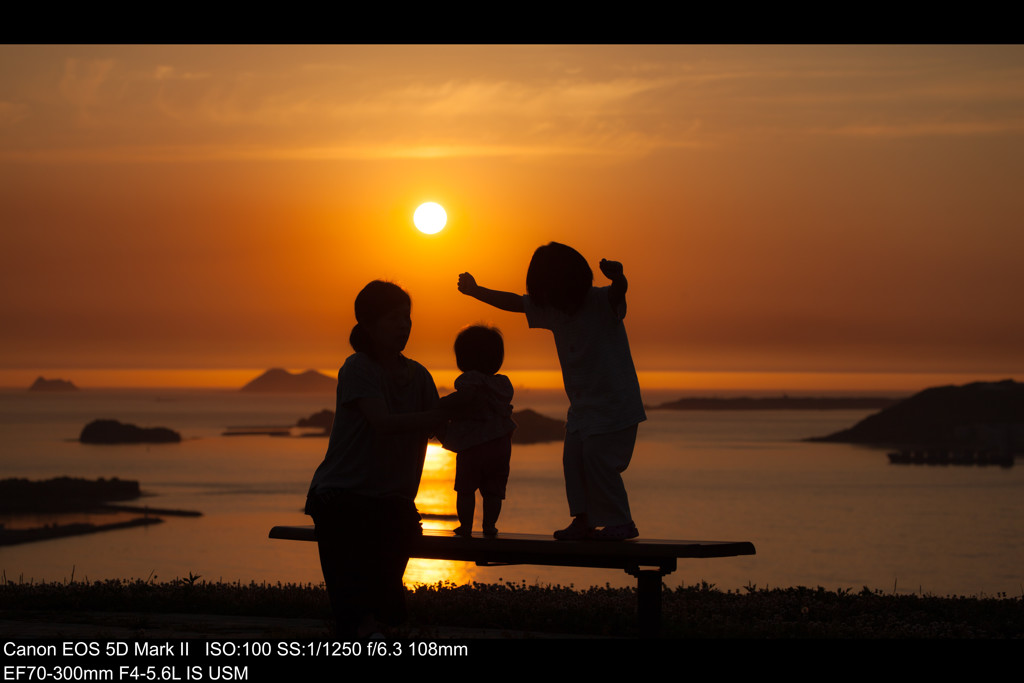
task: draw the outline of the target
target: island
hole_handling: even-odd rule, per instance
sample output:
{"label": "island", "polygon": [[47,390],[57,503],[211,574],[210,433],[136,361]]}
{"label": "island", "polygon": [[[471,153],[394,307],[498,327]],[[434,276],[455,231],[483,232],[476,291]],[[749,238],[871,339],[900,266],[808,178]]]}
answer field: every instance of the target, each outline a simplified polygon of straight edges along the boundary
{"label": "island", "polygon": [[300,373],[293,373],[280,368],[271,368],[242,387],[239,391],[257,393],[332,393],[336,391],[338,380],[311,369]]}
{"label": "island", "polygon": [[109,419],[98,419],[91,422],[84,427],[79,438],[80,443],[95,444],[157,443],[176,443],[181,441],[180,434],[166,427],[142,428],[132,424],[125,424]]}
{"label": "island", "polygon": [[849,428],[826,436],[812,437],[807,441],[851,443],[928,450],[953,451],[988,450],[1010,455],[1024,451],[1024,385],[1009,379],[997,382],[976,382],[960,386],[952,385],[929,388],[868,417]]}
{"label": "island", "polygon": [[335,415],[334,411],[328,409],[324,409],[308,417],[299,419],[295,426],[303,428],[318,428],[323,430],[325,434],[329,434],[332,427]]}
{"label": "island", "polygon": [[40,375],[27,390],[35,392],[69,392],[78,391],[78,388],[70,381],[58,378],[52,379],[46,379]]}
{"label": "island", "polygon": [[41,481],[33,481],[21,478],[0,479],[0,512],[9,513],[16,512],[73,511],[87,510],[108,502],[134,500],[141,495],[139,481],[121,480],[117,478],[91,480],[67,477],[60,477]]}
{"label": "island", "polygon": [[563,441],[565,437],[565,421],[548,417],[529,409],[525,409],[513,412],[512,419],[517,425],[517,429],[513,432],[512,439],[513,444],[530,444],[557,441]]}
{"label": "island", "polygon": [[124,505],[118,502],[132,500],[141,496],[139,482],[115,478],[92,480],[64,477],[38,481],[16,478],[0,480],[0,512],[15,520],[18,515],[45,513],[142,513],[142,516],[99,524],[77,521],[66,523],[47,523],[40,526],[13,527],[0,523],[0,546],[11,545],[162,523],[163,519],[155,515],[202,516],[200,512]]}

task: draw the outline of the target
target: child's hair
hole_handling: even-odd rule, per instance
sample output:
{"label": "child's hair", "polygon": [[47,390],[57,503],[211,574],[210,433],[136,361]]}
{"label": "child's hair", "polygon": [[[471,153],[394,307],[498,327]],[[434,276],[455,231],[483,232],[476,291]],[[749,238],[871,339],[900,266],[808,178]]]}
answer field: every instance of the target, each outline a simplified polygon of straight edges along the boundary
{"label": "child's hair", "polygon": [[527,291],[533,303],[541,307],[552,307],[570,315],[577,312],[583,305],[586,295],[593,283],[593,273],[585,258],[576,250],[562,243],[552,242],[538,248],[531,259],[527,274]]}
{"label": "child's hair", "polygon": [[503,339],[500,331],[496,328],[485,325],[475,325],[464,328],[458,335],[454,344],[454,348],[458,369],[463,372],[474,370],[491,376],[499,371],[502,365],[504,352]]}
{"label": "child's hair", "polygon": [[356,352],[367,352],[372,350],[372,345],[366,333],[365,324],[371,323],[398,308],[411,307],[411,300],[408,294],[400,287],[393,283],[380,280],[375,280],[366,285],[356,297],[354,306],[357,323],[353,328],[350,334],[350,344]]}

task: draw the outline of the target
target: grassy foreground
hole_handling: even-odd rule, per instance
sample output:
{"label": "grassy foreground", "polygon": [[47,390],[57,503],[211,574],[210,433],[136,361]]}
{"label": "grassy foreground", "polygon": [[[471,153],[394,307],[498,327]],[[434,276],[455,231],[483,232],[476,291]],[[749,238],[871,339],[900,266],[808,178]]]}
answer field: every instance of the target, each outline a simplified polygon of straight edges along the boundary
{"label": "grassy foreground", "polygon": [[[710,584],[663,590],[663,638],[1024,638],[1024,601],[1020,598],[941,597],[884,594],[880,591],[830,591],[820,588],[759,589],[751,586],[739,591],[720,591]],[[211,614],[329,619],[330,613],[325,590],[315,585],[212,583],[193,576],[168,582],[121,580],[33,584],[7,581],[0,585],[0,604],[6,612],[29,611],[69,612],[73,611]],[[633,588],[594,587],[587,589],[507,583],[460,586],[445,584],[419,587],[408,594],[411,625],[498,629],[615,637],[636,635],[636,594]]]}

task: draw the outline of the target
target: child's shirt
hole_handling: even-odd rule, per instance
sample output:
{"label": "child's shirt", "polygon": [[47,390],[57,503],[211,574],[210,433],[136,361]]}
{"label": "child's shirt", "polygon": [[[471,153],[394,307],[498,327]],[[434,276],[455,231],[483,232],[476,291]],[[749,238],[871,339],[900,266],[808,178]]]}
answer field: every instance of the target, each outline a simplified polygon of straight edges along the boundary
{"label": "child's shirt", "polygon": [[566,428],[568,432],[578,431],[585,437],[622,430],[645,420],[646,415],[623,321],[626,313],[625,301],[614,311],[609,300],[609,287],[591,287],[581,309],[571,316],[552,307],[539,307],[532,303],[528,294],[524,296],[524,309],[529,327],[552,330],[562,371],[565,390],[570,402]]}
{"label": "child's shirt", "polygon": [[456,452],[491,441],[512,432],[517,427],[511,418],[513,409],[511,403],[514,391],[511,382],[507,376],[499,374],[489,375],[476,371],[467,371],[455,379],[454,386],[456,391],[476,388],[476,400],[467,414],[452,420],[449,424],[442,443],[446,449]]}

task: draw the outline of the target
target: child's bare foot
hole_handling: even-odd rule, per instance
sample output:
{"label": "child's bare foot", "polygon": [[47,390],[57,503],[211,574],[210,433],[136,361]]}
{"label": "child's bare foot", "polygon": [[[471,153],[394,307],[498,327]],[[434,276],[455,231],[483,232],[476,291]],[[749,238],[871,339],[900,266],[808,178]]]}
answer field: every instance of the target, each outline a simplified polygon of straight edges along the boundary
{"label": "child's bare foot", "polygon": [[472,533],[471,529],[469,527],[461,526],[461,525],[453,530],[453,533],[460,536],[467,537],[471,537]]}
{"label": "child's bare foot", "polygon": [[497,536],[498,532],[497,528],[494,526],[486,527],[486,525],[483,529],[484,535],[488,537],[493,537]]}

